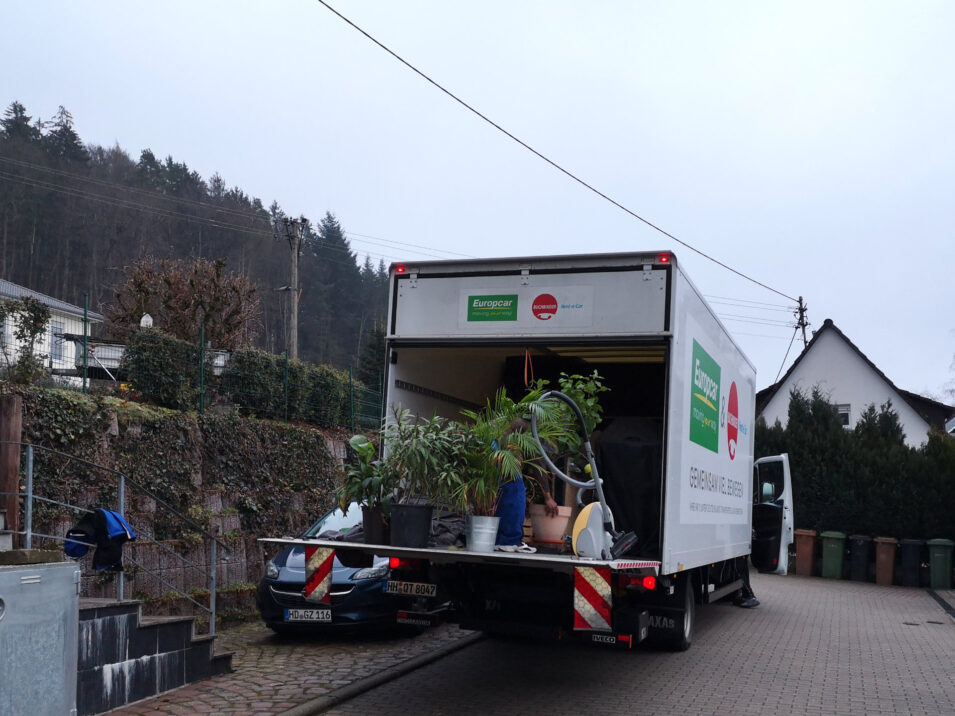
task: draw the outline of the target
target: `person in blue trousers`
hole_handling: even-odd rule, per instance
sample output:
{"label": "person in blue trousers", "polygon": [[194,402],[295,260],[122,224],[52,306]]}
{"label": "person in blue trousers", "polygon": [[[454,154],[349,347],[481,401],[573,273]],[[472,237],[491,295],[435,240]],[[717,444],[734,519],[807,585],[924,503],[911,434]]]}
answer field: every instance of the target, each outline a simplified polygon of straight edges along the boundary
{"label": "person in blue trousers", "polygon": [[[537,550],[523,542],[523,524],[525,519],[527,502],[526,489],[523,478],[506,482],[499,488],[496,516],[500,517],[495,549],[499,551],[533,553]],[[546,514],[556,516],[558,506],[552,495],[546,482],[535,475],[531,478],[538,482],[544,498]],[[506,439],[512,432],[525,430],[529,428],[528,420],[519,419],[514,421],[502,439]]]}

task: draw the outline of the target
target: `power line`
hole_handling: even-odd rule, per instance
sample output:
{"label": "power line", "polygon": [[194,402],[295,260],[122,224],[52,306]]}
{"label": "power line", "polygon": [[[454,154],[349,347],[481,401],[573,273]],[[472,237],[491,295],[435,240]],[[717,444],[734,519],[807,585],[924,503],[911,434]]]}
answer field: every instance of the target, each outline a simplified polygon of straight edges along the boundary
{"label": "power line", "polygon": [[350,231],[344,232],[350,236],[357,236],[365,239],[381,241],[387,244],[393,244],[397,246],[404,246],[425,249],[429,251],[436,251],[450,255],[465,258],[476,258],[475,256],[431,247],[385,239],[379,237],[366,235]]}
{"label": "power line", "polygon": [[569,178],[651,228],[690,250],[740,277],[787,299],[796,301],[796,299],[773,288],[762,282],[735,269],[678,238],[604,193],[555,162],[489,118],[427,75],[332,7],[324,0],[316,0],[320,4],[425,80],[459,104],[502,133]]}
{"label": "power line", "polygon": [[751,333],[738,331],[734,331],[733,336],[745,336],[765,338],[783,340],[785,340],[785,336],[762,334]]}
{"label": "power line", "polygon": [[763,306],[758,306],[742,303],[737,303],[730,301],[709,300],[710,305],[717,305],[750,310],[754,310],[789,313],[794,313],[795,309],[791,308],[778,308]]}
{"label": "power line", "polygon": [[788,328],[793,326],[792,321],[785,321],[755,316],[750,316],[739,314],[731,314],[717,313],[720,317],[732,320],[733,319],[750,322],[759,323],[766,325],[775,325],[784,326]]}
{"label": "power line", "polygon": [[792,337],[790,340],[789,346],[783,360],[781,364],[774,383],[778,382],[780,376],[788,358],[789,353],[791,349],[799,328],[798,324],[794,329]]}
{"label": "power line", "polygon": [[[774,308],[788,310],[793,310],[793,307],[779,304],[763,302],[746,299],[705,294],[705,297],[712,302],[716,300],[730,301]],[[797,301],[797,299],[792,300]]]}
{"label": "power line", "polygon": [[[123,209],[142,212],[169,219],[176,219],[221,230],[238,232],[254,237],[271,240],[274,238],[271,232],[239,226],[207,218],[193,216],[160,207],[153,207],[126,199],[106,196],[81,189],[64,186],[43,180],[12,174],[0,168],[0,179],[60,193],[77,198],[101,203]],[[324,250],[351,256],[351,251],[347,248],[323,245]],[[343,266],[357,266],[352,255],[353,262],[337,261],[327,256],[325,260]],[[384,260],[395,258],[390,255],[366,253],[367,255]]]}
{"label": "power line", "polygon": [[[151,199],[189,205],[212,212],[231,214],[238,218],[264,222],[271,219],[264,209],[259,213],[254,209],[242,209],[223,206],[190,198],[164,194],[156,190],[139,188],[96,177],[87,176],[26,161],[0,156],[0,163],[6,163],[22,169],[31,169],[78,181],[85,182],[107,188],[139,195]],[[445,258],[437,254],[470,258],[474,256],[431,247],[403,242],[391,241],[382,237],[370,236],[353,232],[342,232],[348,235],[368,239],[367,243],[375,244],[389,248],[396,248],[402,246],[423,249],[428,252],[438,252],[438,254],[428,253],[422,254],[433,258]],[[248,230],[248,227],[222,222],[223,226],[227,226],[239,230]],[[386,256],[396,261],[407,257]],[[116,197],[107,197],[119,201],[133,201]],[[87,189],[74,189],[78,191],[90,191]]]}

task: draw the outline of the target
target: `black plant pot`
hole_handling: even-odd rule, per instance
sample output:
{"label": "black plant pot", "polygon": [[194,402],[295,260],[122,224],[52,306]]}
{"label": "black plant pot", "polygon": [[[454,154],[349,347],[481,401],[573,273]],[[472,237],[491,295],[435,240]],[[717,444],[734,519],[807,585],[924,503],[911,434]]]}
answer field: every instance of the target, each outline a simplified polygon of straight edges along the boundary
{"label": "black plant pot", "polygon": [[433,509],[433,505],[408,505],[396,504],[391,507],[391,542],[392,546],[415,547],[427,547],[430,535]]}
{"label": "black plant pot", "polygon": [[381,506],[362,506],[362,524],[364,536],[364,542],[367,544],[375,544],[386,545],[390,543],[389,526],[385,519]]}

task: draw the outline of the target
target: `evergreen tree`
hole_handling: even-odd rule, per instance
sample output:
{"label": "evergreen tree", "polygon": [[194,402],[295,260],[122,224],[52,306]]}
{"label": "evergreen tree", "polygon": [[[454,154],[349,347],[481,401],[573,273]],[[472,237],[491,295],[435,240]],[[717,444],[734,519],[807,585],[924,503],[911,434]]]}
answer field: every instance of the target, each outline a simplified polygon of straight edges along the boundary
{"label": "evergreen tree", "polygon": [[385,334],[384,325],[376,324],[368,334],[364,342],[358,361],[357,379],[371,389],[378,390],[382,382],[385,358]]}
{"label": "evergreen tree", "polygon": [[86,164],[91,157],[79,136],[74,129],[72,115],[61,105],[52,122],[52,128],[42,139],[49,157],[61,162],[79,163]]}
{"label": "evergreen tree", "polygon": [[25,107],[19,101],[15,101],[5,110],[4,117],[0,122],[2,129],[2,138],[9,142],[16,142],[27,143],[38,142],[41,136],[40,128],[32,123],[32,117],[27,115]]}

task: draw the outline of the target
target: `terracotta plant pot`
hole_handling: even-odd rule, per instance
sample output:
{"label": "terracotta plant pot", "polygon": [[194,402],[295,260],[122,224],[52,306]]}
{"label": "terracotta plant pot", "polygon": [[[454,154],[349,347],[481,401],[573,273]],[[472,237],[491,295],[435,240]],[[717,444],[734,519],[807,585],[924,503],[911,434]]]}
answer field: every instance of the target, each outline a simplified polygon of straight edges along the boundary
{"label": "terracotta plant pot", "polygon": [[534,540],[540,542],[562,542],[564,535],[568,534],[569,522],[572,511],[571,507],[558,506],[558,513],[556,517],[550,517],[546,514],[544,505],[532,504],[528,510],[533,530]]}

